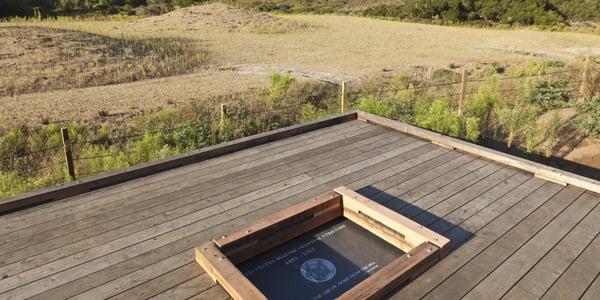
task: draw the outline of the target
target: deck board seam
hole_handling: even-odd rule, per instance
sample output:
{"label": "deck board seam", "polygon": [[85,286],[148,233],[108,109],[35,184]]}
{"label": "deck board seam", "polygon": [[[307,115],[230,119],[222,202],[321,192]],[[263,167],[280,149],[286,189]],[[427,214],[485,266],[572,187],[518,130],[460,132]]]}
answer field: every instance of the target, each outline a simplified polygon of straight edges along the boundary
{"label": "deck board seam", "polygon": [[[451,273],[443,274],[447,276],[445,278],[433,287],[426,293],[421,298],[425,298],[435,290],[453,275],[470,262],[480,253],[484,251],[492,245],[505,234],[510,231],[532,215],[541,207],[551,199],[563,189],[557,191],[551,196],[529,213],[523,218],[518,222],[509,228],[501,235],[496,238],[488,245],[482,249],[475,255],[469,259],[464,263],[460,266],[452,271]],[[507,209],[497,216],[488,222],[478,230],[472,234],[474,234],[482,230],[490,224],[491,224],[521,202],[524,198],[525,199],[531,195],[536,191],[542,188],[545,185],[542,185],[530,193],[525,197],[516,202]],[[456,249],[460,245],[454,245],[453,248]]]}
{"label": "deck board seam", "polygon": [[[230,219],[228,219],[220,223],[216,224],[210,227],[213,228],[214,228],[218,226],[228,222],[232,220]],[[254,212],[261,209],[261,208],[254,209],[256,210],[246,212],[238,217],[242,217],[246,215]],[[287,198],[281,201],[284,201],[294,196],[292,195]],[[211,228],[207,228],[201,231],[206,231],[210,229]],[[363,178],[363,177],[356,179],[359,180]],[[365,175],[368,176],[370,175]],[[333,180],[335,180],[334,178]],[[301,191],[300,193],[302,193]],[[131,259],[133,259],[132,257]]]}
{"label": "deck board seam", "polygon": [[[537,231],[533,233],[518,247],[497,265],[493,268],[482,278],[467,291],[463,294],[466,296],[467,295],[482,282],[507,261],[516,253],[522,248],[524,247],[556,219],[564,213],[568,209],[575,204],[575,202],[581,198],[586,192],[582,192],[580,195],[575,198],[565,207]],[[597,204],[589,210],[585,215],[574,224],[572,228],[561,237],[559,241],[554,244],[551,249],[546,252],[536,263],[536,264],[556,246],[563,239],[585,218],[588,214],[590,214],[597,205]],[[519,278],[520,280],[524,275]],[[509,233],[507,232],[505,235]]]}
{"label": "deck board seam", "polygon": [[[552,289],[556,284],[565,274],[571,267],[586,251],[590,247],[591,247],[595,240],[600,239],[600,232],[596,234],[596,235],[584,249],[577,255],[575,259],[573,259],[569,265],[565,269],[556,279],[546,290],[542,296],[540,296],[540,299],[543,299],[549,291],[553,290]],[[590,282],[593,283],[594,281]],[[584,294],[583,292],[582,297]]]}
{"label": "deck board seam", "polygon": [[[103,190],[104,193],[98,193],[91,196],[96,196],[98,197],[85,198],[88,193],[77,195],[83,197],[87,201],[64,207],[57,205],[61,201],[65,204],[70,204],[69,201],[74,199],[70,198],[61,200],[48,204],[54,204],[54,208],[59,207],[61,208],[49,212],[53,212],[67,208],[84,205],[89,202],[102,199],[108,196],[114,197],[123,193],[129,192],[133,189],[118,190],[118,192],[113,192],[117,185],[105,188],[90,192],[93,193]],[[165,174],[172,174],[167,178],[175,178],[177,173],[176,168],[167,172],[159,173],[136,179],[144,183],[141,185],[136,187],[136,189],[152,184],[157,177],[166,176]],[[205,172],[213,168],[223,168],[223,165],[214,165],[204,166],[202,162],[209,162],[209,160],[184,166],[184,168],[189,169],[183,175],[192,173]],[[252,154],[248,157],[241,157],[245,159],[249,158],[249,160],[241,160],[242,164],[246,164],[269,156],[271,151],[275,151],[277,148],[273,149],[269,149],[265,152]],[[317,141],[330,136],[334,136],[339,134],[333,129],[343,125],[350,126],[352,121],[335,126],[323,128],[332,130],[324,135],[317,136]],[[359,129],[368,132],[381,129],[374,125],[361,127]],[[297,144],[302,145],[302,141],[298,141],[283,146],[286,147],[291,147]],[[130,185],[131,181],[122,183],[119,185]],[[216,159],[226,157],[227,155],[215,158]],[[34,210],[32,213],[42,213]],[[320,130],[316,130],[315,133],[320,132]],[[238,161],[235,165],[240,165]],[[251,148],[245,149],[250,151]],[[106,194],[107,190],[110,193]],[[388,129],[387,131],[393,131]],[[284,139],[278,141],[284,141]],[[238,152],[244,152],[244,150]],[[50,213],[46,211],[45,213]],[[23,216],[18,217],[22,218]]]}
{"label": "deck board seam", "polygon": [[[37,279],[15,287],[5,291],[3,292],[9,292],[17,288],[19,288],[28,284],[42,279],[43,278],[38,278],[40,279]],[[109,253],[96,257],[95,256],[92,260],[98,259],[107,255],[120,251],[125,248],[121,249],[115,250]],[[128,245],[124,248],[134,246],[149,240],[153,238],[151,237],[149,238],[144,240],[136,243],[134,244]],[[164,235],[168,234],[175,230],[182,229],[179,226],[178,228],[172,229],[160,234],[161,236]],[[81,263],[67,268],[60,271],[59,272],[76,267],[81,265],[82,264],[87,263],[90,261],[86,261]],[[371,158],[366,158],[368,159],[362,159],[356,163],[355,163],[349,166],[361,164],[360,163],[368,160]],[[52,275],[57,273],[53,273],[46,276],[42,277],[45,278]],[[242,205],[246,205],[250,203],[256,201],[254,200],[252,201],[244,204]],[[382,155],[389,152],[393,152],[391,151],[387,151],[382,154]],[[237,208],[237,206],[232,208],[233,209]],[[190,224],[183,226],[190,226]],[[196,223],[200,221],[198,221],[193,222]],[[415,143],[417,142],[412,142]],[[400,155],[402,154],[397,154]],[[265,196],[266,197],[269,195]]]}
{"label": "deck board seam", "polygon": [[[532,270],[557,247],[558,247],[563,240],[568,237],[570,233],[576,230],[577,226],[583,222],[588,216],[594,212],[594,210],[600,207],[600,201],[586,213],[573,227],[552,246],[536,263],[521,276],[520,276],[518,280],[513,283],[510,288],[506,290],[500,298],[502,298],[509,293],[511,289],[518,285],[519,282],[530,273],[531,269]],[[577,256],[584,252],[587,247],[593,242],[594,238],[592,238],[586,245],[582,250]],[[584,193],[579,197],[582,197],[586,194]],[[565,269],[568,269],[568,265]],[[557,277],[555,281],[559,279]]]}
{"label": "deck board seam", "polygon": [[[104,215],[108,213],[107,211],[103,211],[99,213],[101,214],[93,215],[92,215],[83,219],[79,219],[70,223],[68,223],[62,224],[53,228],[48,229],[48,231],[63,227],[68,226],[75,223],[79,223],[84,220],[93,218],[100,215]],[[117,210],[124,209],[131,206],[141,203],[143,201],[137,201],[137,202],[130,204],[129,204],[125,207],[116,207],[115,209]],[[309,156],[308,158],[304,157],[302,158],[297,160],[294,160],[294,162],[304,160],[304,161],[312,159]],[[214,188],[214,186],[210,186],[201,191],[203,192]],[[384,134],[387,134],[382,132],[381,134],[376,137],[382,137],[386,135]],[[272,176],[262,179],[263,180],[276,176],[276,174],[272,175]],[[243,177],[245,178],[250,177],[253,175],[249,174],[246,176]],[[164,205],[164,202],[160,202],[156,205]],[[254,183],[254,181],[252,181],[245,185],[248,185]],[[177,197],[179,198],[184,197],[188,194]],[[303,153],[301,153],[297,155],[299,156]],[[225,181],[223,185],[227,184]],[[37,232],[33,233],[37,235]],[[17,240],[14,240],[10,242],[13,242]],[[16,251],[17,250],[13,250],[12,252]],[[6,252],[6,253],[10,253],[11,252]],[[321,148],[317,148],[315,149],[319,149]],[[43,224],[45,223],[41,223],[39,224]],[[24,237],[22,238],[26,238],[28,237]],[[148,200],[143,200],[146,201]]]}
{"label": "deck board seam", "polygon": [[[389,143],[385,145],[394,145],[394,144],[399,142],[401,140],[392,140],[387,142],[389,142]],[[201,209],[205,210],[220,204],[221,203],[215,203],[213,204],[203,208]],[[146,229],[139,229],[141,230],[131,233],[127,234],[130,235],[131,235],[144,230]],[[190,213],[178,217],[178,218],[182,218],[190,214],[194,213],[195,212],[190,212]],[[86,250],[91,248],[87,248],[85,249],[80,250],[82,251],[76,252],[78,253]],[[65,245],[62,245],[62,246],[55,249],[52,250],[56,250],[63,247]],[[112,240],[106,242],[110,242],[116,240],[116,239],[114,239]],[[121,238],[125,237],[125,236],[121,237],[116,238],[118,239]],[[319,168],[323,166],[320,166],[316,168]],[[241,195],[237,197],[240,197],[244,195]],[[76,253],[72,254],[70,255],[75,255]],[[50,263],[52,262],[48,262],[46,263]],[[252,190],[251,192],[248,193],[252,193]],[[334,163],[333,161],[332,164]],[[298,175],[299,176],[302,174]],[[265,188],[260,188],[263,189]],[[224,200],[227,201],[229,200]],[[170,221],[165,221],[168,222]]]}

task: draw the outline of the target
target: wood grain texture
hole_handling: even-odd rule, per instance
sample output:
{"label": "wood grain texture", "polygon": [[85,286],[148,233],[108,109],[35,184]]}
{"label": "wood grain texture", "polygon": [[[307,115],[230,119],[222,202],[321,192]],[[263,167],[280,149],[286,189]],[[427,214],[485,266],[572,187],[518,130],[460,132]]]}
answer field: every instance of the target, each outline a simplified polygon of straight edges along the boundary
{"label": "wood grain texture", "polygon": [[[343,186],[334,189],[335,192],[342,195],[342,199],[344,210],[352,210],[357,215],[363,214],[375,221],[388,228],[394,232],[402,234],[407,242],[412,245],[419,245],[427,242],[437,246],[441,257],[447,255],[450,241],[445,237],[432,231],[421,225],[407,218],[397,214],[385,207],[359,194],[348,188]],[[352,218],[353,214],[348,216]]]}
{"label": "wood grain texture", "polygon": [[365,112],[359,111],[358,116],[359,120],[364,120],[395,129],[405,133],[420,137],[442,145],[490,159],[499,163],[505,164],[531,172],[544,179],[563,184],[569,184],[598,193],[600,193],[600,181],[589,178],[551,167],[528,160],[507,154],[488,148],[443,135],[382,117]]}
{"label": "wood grain texture", "polygon": [[205,148],[189,154],[178,155],[174,157],[142,164],[105,174],[94,176],[57,187],[45,189],[41,191],[28,193],[0,201],[0,214],[1,214],[42,203],[53,201],[84,193],[93,190],[164,171],[201,161],[266,143],[304,133],[313,130],[356,119],[356,112],[351,112],[342,115],[276,130]]}
{"label": "wood grain texture", "polygon": [[210,241],[196,247],[196,259],[200,265],[204,268],[211,277],[211,278],[217,282],[235,299],[241,300],[266,299],[266,298],[240,271],[221,253],[213,242]]}
{"label": "wood grain texture", "polygon": [[[587,191],[571,201],[578,189],[549,182],[527,171],[472,154],[440,147],[416,137],[372,123],[350,121],[221,156],[0,216],[0,276],[0,299],[62,299],[71,297],[116,298],[125,299],[155,297],[163,299],[193,297],[201,299],[226,298],[228,294],[204,273],[194,260],[194,245],[256,222],[272,214],[343,185],[387,207],[397,209],[414,221],[452,240],[449,255],[393,294],[391,298],[414,299],[437,295],[467,295],[478,291],[478,285],[493,286],[493,295],[498,296],[512,284],[502,297],[522,299],[559,296],[597,299],[598,278],[593,259],[597,255],[598,217],[599,210],[581,202],[584,197],[599,204],[600,195]],[[452,279],[452,274],[466,274],[464,270],[476,270],[463,280]],[[504,276],[509,265],[515,267],[517,276]]]}

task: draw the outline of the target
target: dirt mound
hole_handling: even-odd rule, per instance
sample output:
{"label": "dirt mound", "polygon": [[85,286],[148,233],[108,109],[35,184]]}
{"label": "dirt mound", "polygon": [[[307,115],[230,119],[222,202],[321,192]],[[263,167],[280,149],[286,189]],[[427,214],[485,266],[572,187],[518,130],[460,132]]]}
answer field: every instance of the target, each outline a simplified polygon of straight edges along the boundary
{"label": "dirt mound", "polygon": [[229,5],[218,3],[203,5],[184,8],[162,15],[142,19],[131,23],[129,28],[136,29],[142,29],[146,31],[165,31],[173,29],[191,31],[204,30],[209,27],[211,30],[220,29],[230,32],[240,31],[260,33],[284,33],[304,26],[300,23],[280,18],[264,13],[253,12],[239,9]]}

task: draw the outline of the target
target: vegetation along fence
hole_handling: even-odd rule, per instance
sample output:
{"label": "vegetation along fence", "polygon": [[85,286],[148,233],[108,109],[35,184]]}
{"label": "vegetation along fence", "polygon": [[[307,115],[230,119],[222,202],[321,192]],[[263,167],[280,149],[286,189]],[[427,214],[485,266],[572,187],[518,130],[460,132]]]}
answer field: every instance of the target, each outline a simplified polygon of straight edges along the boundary
{"label": "vegetation along fence", "polygon": [[[506,147],[517,147],[525,152],[549,156],[563,156],[564,143],[575,145],[587,136],[600,137],[600,67],[594,59],[588,58],[585,62],[574,66],[556,62],[534,63],[507,70],[497,66],[461,72],[447,71],[436,71],[428,76],[397,76],[359,83],[345,82],[340,86],[323,82],[298,81],[286,75],[272,74],[270,87],[229,98],[188,104],[139,117],[124,126],[113,128],[106,124],[91,128],[73,123],[60,125],[50,124],[40,129],[16,128],[7,130],[0,140],[0,197],[8,197],[20,192],[29,191],[78,179],[88,176],[186,152],[238,138],[319,118],[352,109],[358,109],[480,144],[504,143]],[[565,131],[574,132],[568,138],[564,138]]]}

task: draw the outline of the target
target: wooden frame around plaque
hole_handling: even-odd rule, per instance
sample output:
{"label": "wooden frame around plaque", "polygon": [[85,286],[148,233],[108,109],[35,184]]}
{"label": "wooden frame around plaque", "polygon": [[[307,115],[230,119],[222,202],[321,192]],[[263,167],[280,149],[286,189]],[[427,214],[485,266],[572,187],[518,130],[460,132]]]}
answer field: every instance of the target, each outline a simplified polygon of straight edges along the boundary
{"label": "wooden frame around plaque", "polygon": [[235,231],[219,239],[206,242],[196,247],[196,260],[206,271],[209,276],[218,283],[235,299],[267,299],[239,270],[236,265],[288,241],[339,217],[343,217],[355,223],[406,253],[385,266],[380,270],[341,295],[338,299],[378,299],[420,274],[447,255],[449,243],[448,239],[377,203],[345,187],[340,187],[329,192],[267,217],[255,224]]}

